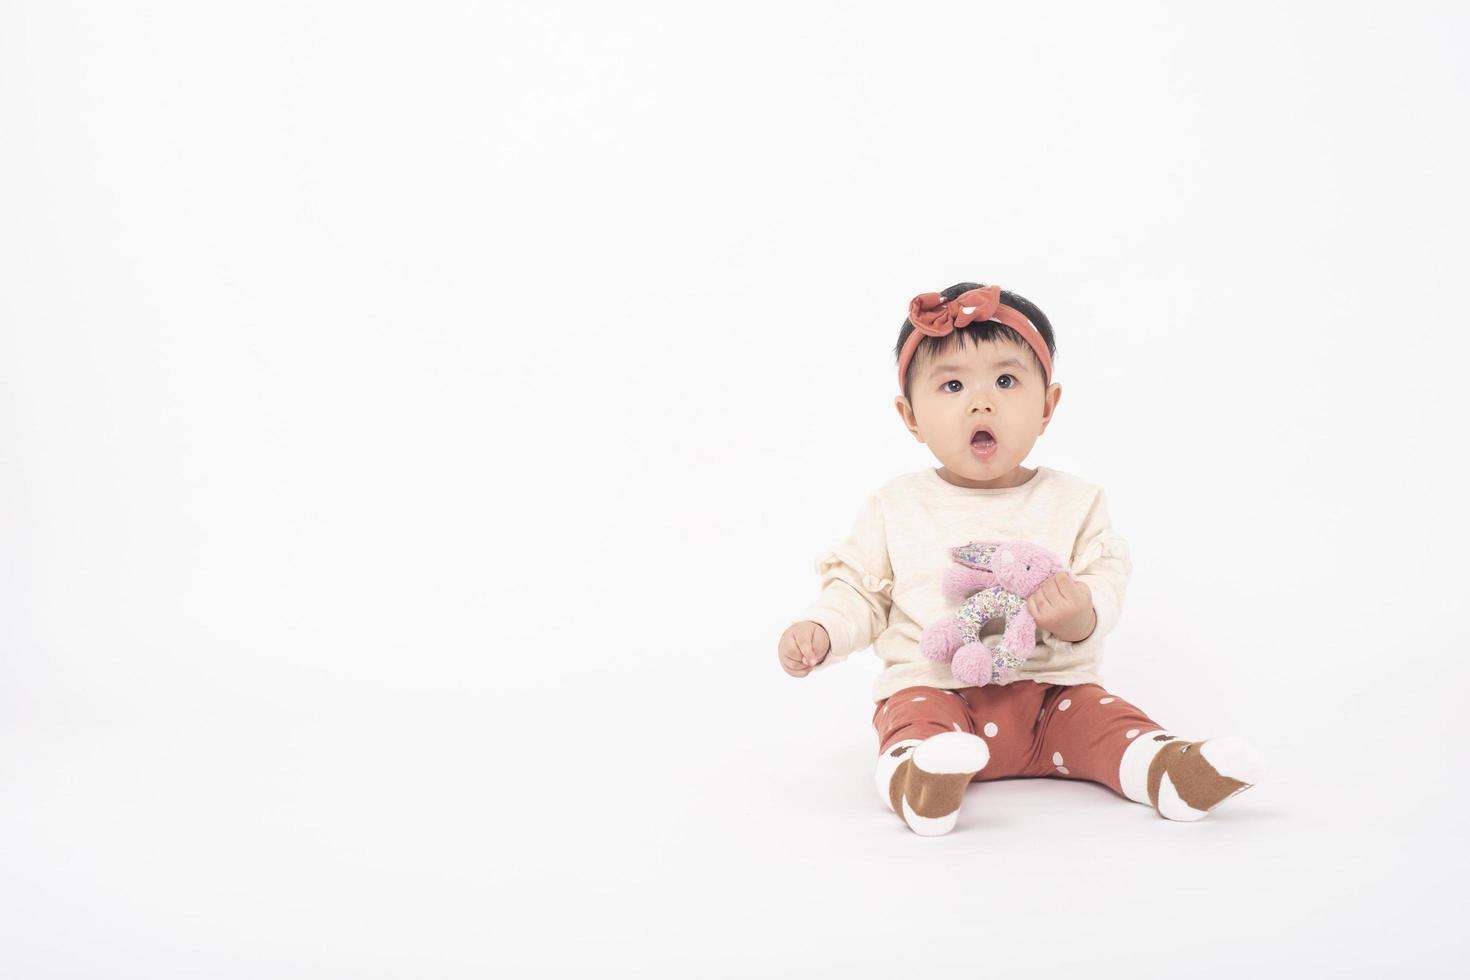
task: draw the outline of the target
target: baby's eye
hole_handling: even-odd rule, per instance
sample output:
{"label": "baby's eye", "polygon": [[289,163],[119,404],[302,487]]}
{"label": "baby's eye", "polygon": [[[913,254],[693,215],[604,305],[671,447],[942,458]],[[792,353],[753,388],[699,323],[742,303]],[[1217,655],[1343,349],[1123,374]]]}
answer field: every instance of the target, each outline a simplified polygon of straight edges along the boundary
{"label": "baby's eye", "polygon": [[[942,384],[942,390],[948,391],[952,393],[957,391],[963,387],[961,382],[957,379],[953,379]],[[950,388],[949,385],[954,385],[961,386],[958,388]]]}
{"label": "baby's eye", "polygon": [[[1007,389],[1012,387],[1019,382],[1014,376],[1007,374],[1002,374],[997,380],[997,385],[1003,388]],[[1009,384],[1003,384],[1008,378],[1010,382]]]}

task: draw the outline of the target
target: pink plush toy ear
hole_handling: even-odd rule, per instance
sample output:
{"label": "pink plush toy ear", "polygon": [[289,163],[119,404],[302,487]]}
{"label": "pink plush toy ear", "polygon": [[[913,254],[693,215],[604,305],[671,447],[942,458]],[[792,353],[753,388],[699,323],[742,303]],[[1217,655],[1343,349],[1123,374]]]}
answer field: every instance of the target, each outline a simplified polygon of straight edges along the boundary
{"label": "pink plush toy ear", "polygon": [[1000,543],[975,541],[968,544],[950,549],[953,560],[960,564],[976,570],[989,572],[993,569],[996,556],[1002,547]]}
{"label": "pink plush toy ear", "polygon": [[950,549],[951,556],[958,566],[948,568],[942,579],[941,590],[945,597],[953,601],[962,601],[977,592],[995,585],[997,581],[993,566],[993,562],[1001,546],[998,542],[973,541],[964,545]]}

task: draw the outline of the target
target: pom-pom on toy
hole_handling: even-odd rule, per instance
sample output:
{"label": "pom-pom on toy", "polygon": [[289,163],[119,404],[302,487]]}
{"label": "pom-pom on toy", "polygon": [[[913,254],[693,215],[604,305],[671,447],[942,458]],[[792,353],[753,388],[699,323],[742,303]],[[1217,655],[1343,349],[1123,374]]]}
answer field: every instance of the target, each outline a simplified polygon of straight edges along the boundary
{"label": "pom-pom on toy", "polygon": [[[962,603],[955,617],[924,627],[919,648],[928,659],[949,665],[957,680],[976,686],[997,682],[1013,673],[1035,649],[1037,625],[1026,606],[1026,600],[1043,582],[1060,573],[1076,578],[1055,554],[1043,547],[1022,539],[997,542],[978,541],[950,549],[956,565],[946,571],[941,585],[945,598]],[[1006,627],[994,653],[979,639],[982,626],[999,616],[1005,617]]]}

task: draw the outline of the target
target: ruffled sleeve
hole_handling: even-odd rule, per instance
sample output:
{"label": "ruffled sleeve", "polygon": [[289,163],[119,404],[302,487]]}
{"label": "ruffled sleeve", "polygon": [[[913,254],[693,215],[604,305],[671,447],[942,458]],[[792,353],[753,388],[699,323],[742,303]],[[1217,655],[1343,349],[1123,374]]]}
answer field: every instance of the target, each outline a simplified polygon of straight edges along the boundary
{"label": "ruffled sleeve", "polygon": [[813,621],[821,624],[828,634],[831,645],[828,655],[818,669],[846,659],[850,654],[867,648],[886,627],[892,602],[892,571],[889,559],[881,504],[876,496],[870,496],[861,509],[846,540],[836,547],[823,552],[815,561],[815,569],[821,578],[821,590],[817,601],[791,621]]}
{"label": "ruffled sleeve", "polygon": [[1102,640],[1115,626],[1121,615],[1124,596],[1132,571],[1132,562],[1128,543],[1112,527],[1104,492],[1098,489],[1079,533],[1069,568],[1091,591],[1098,622],[1089,638],[1070,645],[1078,654],[1101,653]]}

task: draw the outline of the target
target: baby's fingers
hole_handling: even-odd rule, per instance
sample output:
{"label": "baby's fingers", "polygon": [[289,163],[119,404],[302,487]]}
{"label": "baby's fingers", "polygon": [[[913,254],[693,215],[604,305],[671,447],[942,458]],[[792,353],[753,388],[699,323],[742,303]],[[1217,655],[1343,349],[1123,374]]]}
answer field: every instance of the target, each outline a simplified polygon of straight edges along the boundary
{"label": "baby's fingers", "polygon": [[812,665],[805,662],[805,657],[801,648],[801,638],[798,630],[790,630],[782,636],[778,649],[780,660],[783,668],[796,676],[801,676],[810,669]]}
{"label": "baby's fingers", "polygon": [[797,636],[792,632],[788,632],[782,636],[779,645],[779,652],[783,661],[797,664],[801,662],[802,657]]}
{"label": "baby's fingers", "polygon": [[812,668],[803,664],[799,658],[788,655],[785,651],[782,651],[779,658],[782,669],[792,676],[799,677],[804,677]]}
{"label": "baby's fingers", "polygon": [[800,651],[802,662],[809,667],[814,667],[824,658],[826,651],[826,645],[824,632],[815,628],[811,628],[797,634],[797,640]]}
{"label": "baby's fingers", "polygon": [[794,640],[797,641],[797,657],[801,657],[801,663],[810,663],[811,659],[811,637],[810,633],[797,633]]}
{"label": "baby's fingers", "polygon": [[830,650],[830,642],[825,629],[818,628],[813,630],[807,644],[811,652],[813,665],[822,661]]}

